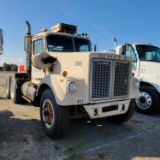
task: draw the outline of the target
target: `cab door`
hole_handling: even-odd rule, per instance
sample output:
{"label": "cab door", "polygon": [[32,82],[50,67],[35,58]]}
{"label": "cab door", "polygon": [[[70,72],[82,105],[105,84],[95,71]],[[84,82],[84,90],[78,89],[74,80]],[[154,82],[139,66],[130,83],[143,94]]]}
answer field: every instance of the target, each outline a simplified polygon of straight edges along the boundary
{"label": "cab door", "polygon": [[38,39],[34,40],[32,44],[33,44],[32,49],[33,50],[32,54],[33,52],[32,57],[32,82],[37,83],[39,83],[41,80],[45,75],[45,71],[44,71],[41,69],[36,68],[36,66],[34,64],[34,59],[36,55],[44,52],[44,42],[43,38]]}
{"label": "cab door", "polygon": [[140,63],[138,59],[139,59],[137,54],[136,54],[135,50],[133,46],[129,44],[127,44],[123,46],[122,47],[120,54],[128,56],[132,58],[132,71],[135,75],[137,78],[139,75],[139,63]]}

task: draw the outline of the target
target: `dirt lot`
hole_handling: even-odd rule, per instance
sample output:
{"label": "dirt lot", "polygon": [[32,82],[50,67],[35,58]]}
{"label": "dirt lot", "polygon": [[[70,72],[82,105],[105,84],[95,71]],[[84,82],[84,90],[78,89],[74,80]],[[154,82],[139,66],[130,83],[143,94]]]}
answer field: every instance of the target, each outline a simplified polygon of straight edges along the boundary
{"label": "dirt lot", "polygon": [[31,105],[27,104],[23,104],[17,105],[13,104],[11,100],[6,99],[5,94],[5,77],[11,73],[0,72],[0,159],[9,160],[13,159],[20,160],[36,160],[34,159],[43,160],[79,160],[83,159],[90,160],[141,160],[145,159],[150,160],[155,160],[160,159],[160,114],[152,116],[148,116],[136,113],[130,121],[122,125],[117,125],[110,122],[105,119],[96,120],[80,119],[75,120],[71,120],[70,125],[69,131],[66,137],[62,139],[58,140],[52,140],[46,136],[41,127],[39,115],[39,108],[35,108]]}

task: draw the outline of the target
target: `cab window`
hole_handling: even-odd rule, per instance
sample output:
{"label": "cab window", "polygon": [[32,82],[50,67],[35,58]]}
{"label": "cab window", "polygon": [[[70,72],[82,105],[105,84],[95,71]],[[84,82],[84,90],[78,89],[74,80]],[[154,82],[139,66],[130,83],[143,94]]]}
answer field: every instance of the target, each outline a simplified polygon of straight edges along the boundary
{"label": "cab window", "polygon": [[34,54],[40,53],[44,52],[44,46],[43,39],[40,39],[33,42],[33,50]]}
{"label": "cab window", "polygon": [[51,52],[72,52],[74,51],[72,38],[64,35],[49,35],[47,38],[47,43],[48,51]]}
{"label": "cab window", "polygon": [[137,60],[136,55],[133,48],[129,46],[126,46],[126,56],[127,56],[131,57],[134,62],[138,61]]}
{"label": "cab window", "polygon": [[77,52],[87,52],[91,51],[91,43],[88,39],[74,38],[75,50]]}

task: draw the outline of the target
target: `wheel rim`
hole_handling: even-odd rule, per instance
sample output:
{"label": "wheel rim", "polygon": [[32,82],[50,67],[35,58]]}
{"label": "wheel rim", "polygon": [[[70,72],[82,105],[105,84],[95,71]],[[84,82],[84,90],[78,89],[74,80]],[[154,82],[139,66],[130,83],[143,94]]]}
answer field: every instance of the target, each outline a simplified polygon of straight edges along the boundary
{"label": "wheel rim", "polygon": [[152,104],[152,100],[151,96],[147,93],[145,92],[141,92],[141,96],[140,96],[136,99],[136,103],[139,108],[145,110],[149,108],[150,108],[150,107]]}
{"label": "wheel rim", "polygon": [[54,111],[52,103],[49,99],[46,99],[43,103],[42,109],[42,113],[43,121],[45,125],[47,128],[51,128],[53,126],[54,122]]}

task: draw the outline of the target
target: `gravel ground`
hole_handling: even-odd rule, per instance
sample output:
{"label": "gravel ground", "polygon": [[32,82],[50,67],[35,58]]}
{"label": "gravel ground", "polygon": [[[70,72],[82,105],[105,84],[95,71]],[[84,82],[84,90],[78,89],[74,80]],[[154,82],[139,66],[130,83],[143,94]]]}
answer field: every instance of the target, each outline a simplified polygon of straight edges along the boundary
{"label": "gravel ground", "polygon": [[0,159],[9,160],[13,159],[20,160],[71,160],[128,160],[156,160],[160,159],[160,115],[158,112],[156,115],[152,116],[143,115],[135,112],[134,116],[130,121],[126,123],[121,125],[117,125],[108,121],[105,119],[99,119],[95,120],[83,119],[71,120],[68,134],[63,138],[59,140],[52,140],[46,136],[41,127],[39,115],[39,108],[35,108],[30,104],[26,103],[17,105],[13,104],[11,100],[6,99],[5,94],[5,77],[11,73],[0,72],[0,142]]}

